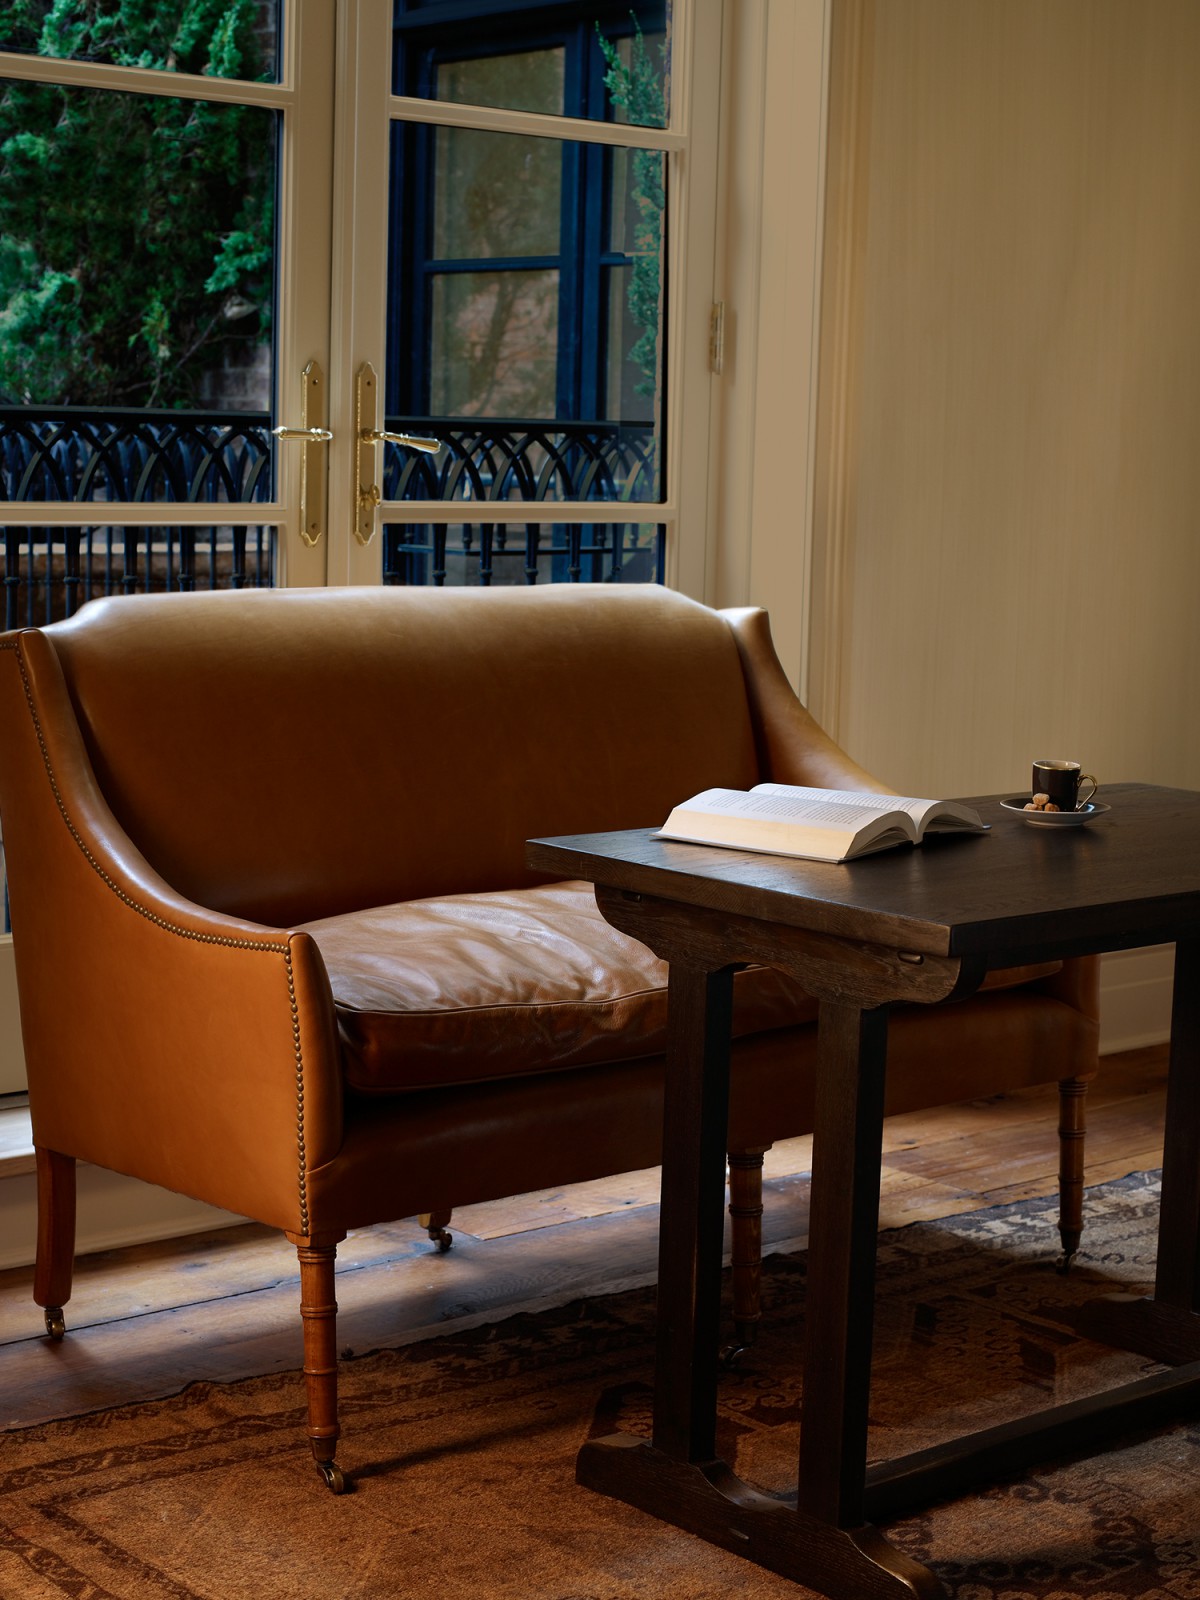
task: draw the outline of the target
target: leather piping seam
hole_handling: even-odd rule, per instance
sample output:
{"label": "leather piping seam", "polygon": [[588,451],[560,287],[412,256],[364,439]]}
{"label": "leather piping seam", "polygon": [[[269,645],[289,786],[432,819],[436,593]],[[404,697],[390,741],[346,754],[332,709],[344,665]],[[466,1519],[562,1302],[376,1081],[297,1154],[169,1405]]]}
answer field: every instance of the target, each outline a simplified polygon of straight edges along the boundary
{"label": "leather piping seam", "polygon": [[269,943],[199,932],[175,925],[140,904],[118,885],[96,859],[68,812],[56,779],[18,640],[0,641],[0,649],[13,651],[18,665],[24,693],[50,787],[61,817],[72,839],[93,871],[121,902],[152,925],[177,937],[207,945],[283,955],[291,1015],[296,1068],[296,1080],[298,1163],[298,1194],[302,1233],[308,1235],[309,1225],[305,1163],[303,1060],[299,1015],[290,942]]}

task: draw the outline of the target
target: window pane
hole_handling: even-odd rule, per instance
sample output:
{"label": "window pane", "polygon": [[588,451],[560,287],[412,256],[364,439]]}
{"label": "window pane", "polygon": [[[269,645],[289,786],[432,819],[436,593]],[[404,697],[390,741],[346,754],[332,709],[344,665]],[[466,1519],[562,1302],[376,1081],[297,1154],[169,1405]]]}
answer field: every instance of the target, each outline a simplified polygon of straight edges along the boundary
{"label": "window pane", "polygon": [[[469,485],[504,482],[504,498],[662,497],[659,442],[664,426],[666,157],[660,150],[427,125],[404,117],[393,124],[386,410],[449,445],[456,471],[434,475],[441,498],[495,493]],[[565,114],[656,126],[666,123],[666,9],[603,3],[508,7],[482,0],[401,0],[395,13],[400,83],[407,91],[530,108],[560,103]],[[502,465],[480,460],[463,444],[474,422],[491,424]],[[540,441],[517,469],[500,424],[526,429]]]}
{"label": "window pane", "polygon": [[470,417],[486,415],[553,416],[557,365],[557,271],[508,271],[439,275],[433,282],[431,405],[434,414]]}
{"label": "window pane", "polygon": [[452,440],[467,419],[521,419],[526,425],[585,426],[598,463],[636,443],[638,488],[630,490],[625,470],[577,471],[580,431],[572,432],[571,463],[556,466],[550,497],[565,498],[561,483],[577,479],[588,499],[633,492],[636,498],[660,498],[663,491],[656,464],[663,423],[666,158],[659,152],[397,123],[393,143],[391,260],[389,278],[387,411],[410,419],[410,430]]}
{"label": "window pane", "polygon": [[267,407],[270,373],[266,341],[273,321],[276,113],[265,109],[7,80],[0,87],[0,404],[173,408],[202,405],[235,391],[237,407]]}
{"label": "window pane", "polygon": [[607,115],[614,121],[632,126],[667,127],[669,100],[669,62],[665,33],[643,33],[640,28],[635,34],[605,42],[601,47],[604,56]]}
{"label": "window pane", "polygon": [[[516,110],[546,112],[653,127],[666,126],[669,107],[670,0],[593,0],[593,4],[546,4],[525,15],[518,9],[460,0],[395,0],[395,94]],[[561,71],[544,58],[561,57]]]}
{"label": "window pane", "polygon": [[438,63],[436,67],[436,100],[505,108],[538,113],[561,115],[564,109],[564,47],[544,51],[521,52]]}
{"label": "window pane", "polygon": [[383,492],[384,500],[429,500],[503,503],[511,514],[517,501],[548,502],[565,500],[652,501],[660,497],[656,441],[652,427],[595,422],[556,422],[443,419],[432,422],[388,414],[387,429],[399,433],[430,432],[444,443],[437,456],[407,451],[392,443],[385,446]]}
{"label": "window pane", "polygon": [[623,253],[632,248],[635,231],[636,213],[630,193],[631,183],[629,166],[630,150],[618,147],[608,152],[607,158],[610,164],[611,202],[609,206],[608,247],[611,252]]}
{"label": "window pane", "polygon": [[666,200],[665,158],[655,151],[612,151],[609,208],[611,223],[611,264],[606,267],[608,327],[606,350],[606,416],[626,420],[654,420],[661,385],[663,296],[663,228]]}
{"label": "window pane", "polygon": [[88,526],[46,528],[6,524],[0,532],[7,629],[47,624],[72,615],[89,599],[112,595],[273,586],[276,580],[277,530],[269,526],[142,527]]}
{"label": "window pane", "polygon": [[656,524],[591,524],[579,525],[521,524],[386,525],[384,529],[384,583],[397,585],[466,586],[508,586],[555,582],[663,582],[664,529]]}
{"label": "window pane", "polygon": [[433,256],[442,260],[557,255],[559,249],[562,176],[561,144],[554,140],[450,128],[437,129]]}
{"label": "window pane", "polygon": [[147,0],[133,7],[118,0],[8,0],[0,9],[0,49],[40,56],[255,81],[276,81],[279,0]]}
{"label": "window pane", "polygon": [[631,276],[629,268],[612,269],[609,275],[608,361],[607,366],[608,381],[606,415],[626,423],[642,422],[652,426],[657,372],[657,351],[651,331],[641,325],[630,310]]}

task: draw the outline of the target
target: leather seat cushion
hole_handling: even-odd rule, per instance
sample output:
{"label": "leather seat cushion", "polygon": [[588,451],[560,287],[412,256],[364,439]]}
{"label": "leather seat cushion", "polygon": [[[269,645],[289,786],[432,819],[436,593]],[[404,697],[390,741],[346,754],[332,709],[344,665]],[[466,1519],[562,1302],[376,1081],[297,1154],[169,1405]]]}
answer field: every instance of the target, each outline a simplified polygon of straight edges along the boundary
{"label": "leather seat cushion", "polygon": [[[390,1093],[516,1076],[660,1054],[666,1043],[666,966],[644,946],[610,926],[599,914],[590,884],[567,881],[515,891],[457,895],[398,903],[302,924],[319,945],[331,979],[349,1084],[362,1093]],[[742,1036],[816,1020],[816,1004],[795,982],[773,968],[749,967],[735,975],[735,1035]]]}

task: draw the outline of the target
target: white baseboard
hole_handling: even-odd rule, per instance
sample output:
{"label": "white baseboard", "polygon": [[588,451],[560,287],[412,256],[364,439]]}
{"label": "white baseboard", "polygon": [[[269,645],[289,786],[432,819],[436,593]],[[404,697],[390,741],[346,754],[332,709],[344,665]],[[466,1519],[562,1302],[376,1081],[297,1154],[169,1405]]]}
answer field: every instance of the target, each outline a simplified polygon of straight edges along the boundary
{"label": "white baseboard", "polygon": [[[174,1193],[82,1163],[77,1170],[79,1195],[77,1249],[79,1255],[234,1225],[245,1220]],[[1106,955],[1103,959],[1101,982],[1101,1054],[1110,1054],[1162,1042],[1169,1037],[1174,947],[1161,946]],[[31,1151],[27,1159],[6,1160],[0,1178],[0,1269],[33,1263],[36,1238],[36,1194]]]}
{"label": "white baseboard", "polygon": [[[77,1168],[78,1212],[76,1252],[80,1255],[235,1225],[246,1219],[133,1179],[82,1163]],[[31,1170],[0,1178],[0,1268],[32,1265],[36,1244],[36,1178]]]}
{"label": "white baseboard", "polygon": [[1101,1054],[1110,1054],[1160,1043],[1169,1038],[1173,979],[1174,945],[1164,945],[1107,954],[1102,959],[1101,984]]}

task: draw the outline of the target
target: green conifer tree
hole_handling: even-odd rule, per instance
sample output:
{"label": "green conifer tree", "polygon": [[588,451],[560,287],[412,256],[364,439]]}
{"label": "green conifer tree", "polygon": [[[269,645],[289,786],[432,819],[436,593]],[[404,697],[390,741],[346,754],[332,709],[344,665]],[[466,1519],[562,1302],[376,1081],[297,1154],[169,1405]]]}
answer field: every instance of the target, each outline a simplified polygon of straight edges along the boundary
{"label": "green conifer tree", "polygon": [[[0,82],[0,403],[175,407],[195,405],[200,378],[218,365],[228,344],[267,338],[272,312],[274,115],[260,108],[13,79]],[[229,78],[254,78],[261,73],[257,0],[10,0],[0,8],[0,49]]]}

